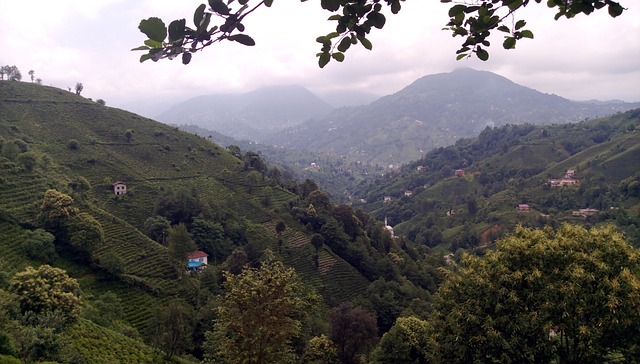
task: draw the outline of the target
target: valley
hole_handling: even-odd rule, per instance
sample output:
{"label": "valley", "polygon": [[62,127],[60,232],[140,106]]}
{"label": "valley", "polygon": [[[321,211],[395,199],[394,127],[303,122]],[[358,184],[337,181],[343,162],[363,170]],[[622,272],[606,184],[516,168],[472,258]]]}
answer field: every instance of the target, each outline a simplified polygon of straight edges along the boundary
{"label": "valley", "polygon": [[[358,355],[377,363],[393,362],[392,355],[418,356],[425,362],[444,362],[422,351],[436,340],[450,340],[438,327],[464,326],[452,318],[464,310],[452,295],[458,273],[478,269],[476,285],[490,288],[492,270],[482,271],[483,256],[504,270],[502,254],[532,255],[514,270],[526,271],[539,253],[566,260],[539,245],[523,251],[508,250],[548,239],[558,245],[603,238],[612,243],[606,247],[590,243],[571,247],[578,260],[590,255],[604,258],[596,267],[612,264],[607,257],[616,255],[630,267],[631,274],[602,279],[602,283],[618,279],[628,288],[638,279],[637,250],[640,245],[640,108],[632,103],[578,103],[518,86],[497,75],[467,69],[423,78],[401,91],[363,106],[333,109],[324,102],[317,112],[296,111],[299,119],[286,119],[282,105],[272,101],[198,101],[207,106],[229,107],[220,126],[263,135],[261,142],[230,138],[199,116],[211,117],[216,109],[197,110],[193,102],[171,109],[164,124],[51,86],[0,80],[0,308],[3,312],[0,361],[194,363],[251,352],[255,356],[252,333],[244,340],[231,340],[237,321],[256,326],[262,312],[269,312],[271,339],[284,335],[273,353],[292,356],[292,362],[353,363]],[[69,309],[71,324],[46,319],[63,311],[26,310],[20,278],[49,266],[59,268],[60,279],[77,281],[81,308]],[[410,321],[423,342],[408,350],[396,342]],[[197,274],[186,270],[187,255],[196,250],[208,257],[207,268]],[[614,285],[605,289],[629,304],[623,312],[635,321],[637,303]],[[640,348],[628,340],[606,354],[632,359]],[[325,360],[311,343],[352,348]],[[340,324],[363,337],[358,344],[334,333]],[[265,116],[261,128],[245,128],[238,120],[252,121],[257,115]],[[234,311],[238,307],[254,308],[263,307],[250,317]],[[35,342],[20,341],[22,332],[32,332]],[[259,105],[275,106],[272,114],[260,110]],[[560,273],[551,266],[546,273],[550,277]],[[316,100],[298,88],[294,93]],[[603,268],[602,275],[620,273]],[[267,124],[267,116],[281,124]],[[634,331],[634,323],[620,329]],[[440,356],[449,348],[442,343]],[[599,253],[610,248],[617,253]]]}

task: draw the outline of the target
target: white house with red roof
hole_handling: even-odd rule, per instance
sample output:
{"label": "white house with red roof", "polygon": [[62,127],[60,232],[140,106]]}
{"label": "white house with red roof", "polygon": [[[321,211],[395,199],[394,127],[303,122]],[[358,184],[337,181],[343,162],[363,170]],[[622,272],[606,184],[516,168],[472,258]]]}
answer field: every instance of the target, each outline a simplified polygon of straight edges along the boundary
{"label": "white house with red roof", "polygon": [[191,253],[186,257],[188,258],[187,267],[191,270],[195,270],[197,271],[204,268],[208,264],[207,259],[209,255],[202,251],[198,250]]}
{"label": "white house with red roof", "polygon": [[121,181],[118,181],[113,183],[113,189],[116,196],[118,196],[123,195],[127,193],[127,188],[126,183],[125,183]]}

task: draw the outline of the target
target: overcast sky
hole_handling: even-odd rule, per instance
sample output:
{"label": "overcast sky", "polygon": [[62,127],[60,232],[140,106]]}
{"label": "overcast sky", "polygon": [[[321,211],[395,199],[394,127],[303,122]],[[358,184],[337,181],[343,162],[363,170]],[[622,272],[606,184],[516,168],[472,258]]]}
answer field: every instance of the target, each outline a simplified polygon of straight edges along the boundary
{"label": "overcast sky", "polygon": [[640,101],[640,0],[620,0],[629,9],[616,19],[608,17],[606,10],[572,19],[553,20],[554,11],[534,2],[518,18],[525,17],[536,39],[520,41],[516,50],[502,50],[502,34],[493,34],[490,61],[484,62],[473,59],[455,61],[455,52],[463,41],[442,30],[447,21],[448,5],[440,4],[438,0],[409,0],[398,15],[388,16],[385,28],[372,34],[373,52],[359,46],[348,51],[344,63],[332,62],[322,70],[318,69],[315,53],[320,49],[315,37],[332,31],[333,23],[325,20],[330,14],[321,9],[318,0],[303,3],[293,0],[277,0],[272,8],[253,13],[246,23],[247,31],[257,42],[255,48],[229,43],[215,45],[195,55],[190,65],[184,67],[179,60],[138,63],[141,53],[129,50],[142,44],[146,37],[137,29],[140,19],[158,15],[167,23],[174,19],[185,18],[190,22],[195,8],[204,1],[172,0],[56,0],[0,0],[0,65],[16,65],[22,70],[23,80],[28,80],[27,72],[32,69],[44,84],[64,88],[73,87],[77,81],[84,84],[83,96],[104,99],[108,105],[120,107],[145,99],[173,103],[195,95],[249,91],[265,85],[280,84],[299,84],[317,92],[338,89],[360,90],[383,95],[395,93],[421,76],[467,67],[495,72],[525,86],[575,100],[590,99]]}

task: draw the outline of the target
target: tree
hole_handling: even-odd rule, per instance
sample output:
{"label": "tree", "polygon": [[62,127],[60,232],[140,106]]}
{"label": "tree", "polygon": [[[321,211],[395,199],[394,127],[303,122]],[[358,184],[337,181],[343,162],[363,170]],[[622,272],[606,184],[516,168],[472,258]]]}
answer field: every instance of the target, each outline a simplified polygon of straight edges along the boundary
{"label": "tree", "polygon": [[43,265],[36,269],[29,266],[24,271],[16,273],[10,282],[9,291],[16,295],[19,303],[21,312],[24,314],[28,312],[32,312],[37,315],[44,315],[54,313],[61,316],[65,324],[70,324],[76,321],[79,316],[82,302],[79,296],[80,289],[78,282],[74,279],[68,276],[64,270],[47,265]]}
{"label": "tree", "polygon": [[34,81],[35,76],[34,78],[35,71],[34,70],[30,70],[28,73],[31,79],[32,84]]}
{"label": "tree", "polygon": [[296,359],[290,342],[301,334],[303,314],[309,303],[309,298],[305,297],[302,284],[294,269],[285,267],[281,262],[275,260],[271,252],[265,251],[266,259],[259,268],[246,268],[237,276],[226,273],[225,294],[218,309],[218,318],[215,323],[214,331],[206,332],[205,355],[211,359],[216,358],[226,363],[288,363]]}
{"label": "tree", "polygon": [[124,134],[125,138],[128,141],[126,142],[131,142],[131,141],[133,138],[133,130],[131,129],[127,129]]}
{"label": "tree", "polygon": [[319,250],[324,244],[324,240],[323,235],[315,233],[317,234],[313,234],[310,240],[311,244],[315,247],[316,251],[317,254]]}
{"label": "tree", "polygon": [[94,250],[104,242],[104,233],[101,225],[92,215],[82,212],[73,216],[69,219],[67,224],[68,240],[70,244],[78,254],[77,257],[89,261]]}
{"label": "tree", "polygon": [[166,239],[168,231],[171,227],[171,223],[163,216],[156,215],[152,217],[147,218],[144,224],[144,228],[145,234],[154,240],[166,246]]}
{"label": "tree", "polygon": [[196,245],[193,241],[187,230],[186,225],[181,223],[170,228],[168,232],[168,250],[170,255],[181,268],[186,265],[188,254],[196,250]]}
{"label": "tree", "polygon": [[463,257],[458,271],[450,275],[437,293],[433,325],[442,361],[456,363],[479,362],[539,362],[588,363],[605,362],[608,355],[615,354],[631,359],[640,356],[640,326],[640,256],[612,226],[593,228],[588,231],[581,227],[564,224],[556,231],[548,227],[542,230],[535,230],[518,227],[515,233],[499,241],[495,251],[489,251],[483,259],[468,255]]}
{"label": "tree", "polygon": [[74,205],[73,198],[63,193],[53,189],[49,189],[45,193],[43,201],[40,206],[40,210],[37,217],[40,222],[47,228],[51,228],[55,229],[61,226],[69,218],[77,214],[78,210]]}
{"label": "tree", "polygon": [[50,233],[42,229],[38,229],[31,231],[26,231],[24,235],[24,243],[22,247],[23,250],[28,257],[47,263],[52,263],[57,257],[54,243],[55,237]]}
{"label": "tree", "polygon": [[70,139],[67,143],[67,147],[71,150],[75,150],[79,148],[79,141],[76,139]]}
{"label": "tree", "polygon": [[339,364],[337,347],[326,335],[319,335],[321,336],[316,336],[310,339],[305,349],[304,358],[305,362],[321,364]]}
{"label": "tree", "polygon": [[193,222],[191,226],[191,236],[198,247],[210,254],[210,259],[216,262],[224,260],[233,250],[233,246],[231,242],[224,238],[224,227],[219,223],[206,219],[201,215],[193,217]]}
{"label": "tree", "polygon": [[7,77],[7,80],[12,81],[19,81],[22,79],[22,75],[20,71],[15,65],[11,66],[8,65],[1,68],[3,72],[2,75],[2,79],[4,79],[4,75],[8,76]]}
{"label": "tree", "polygon": [[280,220],[276,223],[275,230],[277,234],[280,239],[282,238],[282,235],[286,229],[286,225],[284,221]]}
{"label": "tree", "polygon": [[428,322],[413,316],[408,317],[400,317],[389,331],[383,335],[372,355],[373,358],[372,363],[386,363],[411,364],[416,363],[420,364],[433,362],[433,358],[430,350],[435,350],[435,345],[432,341],[431,337],[432,331]]}
{"label": "tree", "polygon": [[362,307],[354,307],[348,303],[344,303],[332,309],[329,313],[330,328],[329,333],[329,337],[336,345],[338,349],[338,355],[342,363],[349,364],[354,364],[359,362],[358,355],[367,355],[373,347],[378,339],[377,334],[376,315]]}
{"label": "tree", "polygon": [[153,341],[156,346],[164,351],[167,358],[171,358],[173,355],[182,353],[193,346],[192,336],[195,325],[195,313],[192,307],[179,298],[168,302],[166,306],[157,311],[153,321],[155,330],[153,337]]}
{"label": "tree", "polygon": [[32,172],[37,164],[38,164],[39,156],[36,152],[30,151],[27,152],[19,154],[16,159],[16,162],[22,165],[26,171],[31,172]]}
{"label": "tree", "polygon": [[2,156],[12,161],[16,160],[20,153],[20,149],[17,144],[12,141],[10,142],[5,142],[2,146]]}
{"label": "tree", "polygon": [[[154,17],[142,20],[137,28],[148,37],[143,46],[132,49],[147,52],[140,57],[140,63],[149,60],[172,59],[180,55],[184,65],[191,61],[192,54],[218,42],[233,41],[246,46],[252,46],[256,43],[245,31],[244,19],[261,7],[270,7],[274,0],[245,0],[237,2],[238,7],[232,7],[234,1],[210,0],[208,9],[204,3],[197,7],[193,16],[194,27],[187,26],[186,19],[173,20],[167,27],[161,19]],[[486,49],[490,44],[487,39],[494,30],[505,33],[504,49],[514,49],[517,41],[524,38],[533,38],[533,33],[525,28],[526,20],[515,20],[514,14],[530,4],[530,0],[480,0],[476,2],[455,1],[448,14],[450,18],[447,28],[455,36],[466,38],[457,52],[459,60],[474,54],[480,59],[486,61],[489,55]],[[382,29],[387,21],[383,11],[383,2],[376,0],[322,0],[319,6],[332,13],[328,20],[336,22],[335,30],[315,40],[321,44],[320,52],[316,54],[321,69],[332,60],[342,62],[345,58],[345,53],[351,46],[359,43],[365,48],[371,50],[373,45],[367,37],[373,28]],[[624,9],[618,2],[611,0],[553,0],[545,2],[549,7],[557,8],[556,20],[562,17],[572,18],[579,14],[588,15],[595,11],[606,7],[610,16],[615,17],[621,15]],[[384,2],[392,14],[397,14],[401,9],[401,0],[385,0]],[[453,0],[440,0],[444,3],[449,3]],[[535,0],[536,4],[543,0]]]}
{"label": "tree", "polygon": [[84,88],[83,84],[81,82],[77,82],[75,86],[75,91],[76,95],[80,95]]}
{"label": "tree", "polygon": [[124,263],[122,259],[111,251],[106,253],[99,258],[98,263],[106,272],[114,276],[118,276],[124,272]]}

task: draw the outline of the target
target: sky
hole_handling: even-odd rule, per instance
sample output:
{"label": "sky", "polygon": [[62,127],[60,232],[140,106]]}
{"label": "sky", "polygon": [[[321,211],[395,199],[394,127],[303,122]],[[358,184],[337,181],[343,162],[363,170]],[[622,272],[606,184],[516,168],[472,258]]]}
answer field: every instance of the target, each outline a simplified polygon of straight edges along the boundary
{"label": "sky", "polygon": [[404,2],[402,11],[396,15],[388,14],[385,29],[373,31],[369,38],[373,44],[372,52],[358,46],[349,50],[343,63],[333,62],[319,70],[315,55],[320,49],[314,38],[332,31],[335,25],[326,19],[331,14],[322,10],[318,1],[276,0],[272,8],[264,8],[252,14],[245,23],[247,33],[256,40],[257,46],[248,47],[232,42],[214,45],[195,55],[187,67],[178,60],[140,63],[139,58],[143,53],[130,50],[141,45],[146,38],[137,28],[141,19],[156,16],[168,23],[173,19],[186,18],[189,23],[196,7],[205,1],[175,0],[20,0],[0,0],[0,65],[16,65],[22,72],[24,80],[30,82],[27,72],[32,69],[44,84],[66,89],[81,81],[84,86],[83,96],[106,101],[107,105],[126,108],[138,103],[153,105],[159,110],[196,95],[247,92],[266,85],[302,85],[317,93],[335,90],[353,90],[385,95],[398,91],[420,77],[467,67],[494,72],[526,87],[574,100],[607,100],[640,101],[640,0],[620,0],[628,8],[620,17],[613,19],[604,11],[571,19],[553,20],[554,10],[533,2],[515,18],[527,20],[527,28],[533,31],[536,39],[520,41],[515,50],[502,50],[502,35],[494,31],[489,60],[485,63],[474,58],[455,61],[455,52],[463,41],[442,30],[448,20],[447,12],[450,6],[435,0],[411,0]]}

